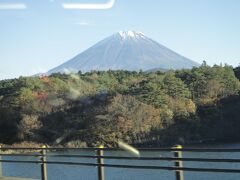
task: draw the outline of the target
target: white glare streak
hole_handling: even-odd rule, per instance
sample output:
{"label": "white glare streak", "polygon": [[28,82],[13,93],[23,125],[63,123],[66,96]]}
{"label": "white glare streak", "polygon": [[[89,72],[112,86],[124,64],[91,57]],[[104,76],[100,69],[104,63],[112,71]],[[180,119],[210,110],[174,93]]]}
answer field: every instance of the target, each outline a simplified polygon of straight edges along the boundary
{"label": "white glare streak", "polygon": [[0,10],[11,10],[26,9],[27,8],[26,4],[20,3],[0,3]]}
{"label": "white glare streak", "polygon": [[120,148],[125,150],[132,154],[132,155],[140,157],[138,156],[140,156],[140,152],[135,148],[121,141],[118,141],[118,145]]}
{"label": "white glare streak", "polygon": [[115,3],[115,0],[110,0],[109,2],[105,3],[97,3],[99,4],[95,3],[64,3],[62,4],[63,8],[68,9],[109,9],[113,7]]}

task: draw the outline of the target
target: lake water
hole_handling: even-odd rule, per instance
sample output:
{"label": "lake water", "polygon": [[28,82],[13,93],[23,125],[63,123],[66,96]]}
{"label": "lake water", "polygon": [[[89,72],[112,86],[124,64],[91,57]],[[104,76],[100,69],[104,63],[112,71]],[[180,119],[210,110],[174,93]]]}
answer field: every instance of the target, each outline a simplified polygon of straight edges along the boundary
{"label": "lake water", "polygon": [[[175,180],[175,176],[174,171],[159,170],[127,169],[115,168],[111,168],[105,167],[105,180],[146,180],[150,179],[153,180],[157,179],[166,180]],[[48,179],[51,180],[97,180],[97,167],[89,167],[69,165],[49,165],[48,163],[47,168]],[[2,166],[4,176],[19,177],[24,177],[29,178],[40,179],[40,165],[36,164],[23,164],[3,163]],[[196,172],[184,172],[185,180],[220,180],[218,179],[227,180],[240,180],[240,174],[222,173]],[[240,159],[240,152],[221,153],[207,152],[183,152],[183,157],[214,158],[236,158]],[[220,163],[198,162],[184,162],[184,166],[189,167],[216,168],[227,168],[240,169],[240,163]],[[105,160],[106,163],[118,164],[139,165],[148,165],[169,166],[173,166],[175,162],[161,161],[152,161],[130,160]],[[55,161],[85,162],[90,162],[94,163],[97,161],[93,159],[87,159],[59,157],[49,157],[48,160]],[[196,146],[202,148],[206,147],[217,148],[240,148],[240,143],[231,143],[226,144],[202,145]],[[172,156],[172,153],[168,152],[141,152],[141,156],[158,157],[167,157]],[[94,155],[94,152],[78,151],[72,151],[70,152],[58,152],[58,154],[71,154]],[[120,152],[105,152],[105,155],[126,156],[131,155],[126,152],[118,151]],[[27,157],[17,157],[13,159],[24,160],[37,160],[37,158]],[[12,157],[1,157],[4,159],[12,159]]]}

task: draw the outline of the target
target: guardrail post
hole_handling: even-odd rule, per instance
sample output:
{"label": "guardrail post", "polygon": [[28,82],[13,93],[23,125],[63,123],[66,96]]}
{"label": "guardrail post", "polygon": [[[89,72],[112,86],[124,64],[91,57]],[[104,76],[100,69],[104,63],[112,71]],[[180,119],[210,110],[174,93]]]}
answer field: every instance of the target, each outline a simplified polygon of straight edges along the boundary
{"label": "guardrail post", "polygon": [[[2,162],[0,162],[0,177],[2,177]],[[0,153],[2,153],[1,144],[0,146]],[[2,157],[0,155],[0,160],[2,160]]]}
{"label": "guardrail post", "polygon": [[[175,171],[176,179],[177,180],[184,180],[184,178],[183,171],[181,170],[177,170]],[[174,151],[174,157],[177,158],[182,158],[182,151],[176,151],[178,150]],[[179,168],[183,167],[183,165],[182,161],[175,161],[175,167],[181,167]],[[182,146],[181,145],[177,145],[172,148],[176,149],[182,149]]]}
{"label": "guardrail post", "polygon": [[[104,162],[103,158],[98,158],[100,157],[97,158],[98,168],[98,180],[104,180],[104,167],[100,165],[103,164],[104,164]],[[103,155],[103,149],[101,149],[105,147],[102,145],[98,147],[100,148],[98,149],[97,150],[97,156],[104,156]]]}
{"label": "guardrail post", "polygon": [[45,150],[46,146],[42,146],[41,155],[42,155],[41,158],[41,179],[43,180],[47,180],[47,174],[46,159],[46,155],[45,157],[46,153],[46,148]]}

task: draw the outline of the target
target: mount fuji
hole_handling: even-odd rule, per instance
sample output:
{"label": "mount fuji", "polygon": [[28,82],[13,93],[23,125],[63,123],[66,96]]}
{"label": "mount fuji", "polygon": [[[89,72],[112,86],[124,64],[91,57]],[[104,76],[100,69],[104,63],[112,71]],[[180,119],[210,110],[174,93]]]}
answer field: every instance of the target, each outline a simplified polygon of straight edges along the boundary
{"label": "mount fuji", "polygon": [[191,68],[195,66],[199,66],[199,64],[173,51],[153,40],[144,35],[143,33],[135,31],[121,31],[104,39],[88,49],[74,57],[70,60],[48,71],[47,74],[50,74],[59,72],[63,73],[70,72],[79,72],[77,71],[86,72],[96,70],[102,71],[111,69],[112,70],[119,70],[140,71],[138,70],[148,71],[152,69],[187,69]]}

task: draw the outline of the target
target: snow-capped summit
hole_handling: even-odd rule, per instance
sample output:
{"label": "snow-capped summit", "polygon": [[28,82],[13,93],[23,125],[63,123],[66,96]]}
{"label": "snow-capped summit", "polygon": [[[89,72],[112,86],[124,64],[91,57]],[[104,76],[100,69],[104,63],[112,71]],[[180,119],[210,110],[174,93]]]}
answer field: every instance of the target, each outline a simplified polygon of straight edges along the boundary
{"label": "snow-capped summit", "polygon": [[144,38],[145,36],[142,32],[134,31],[119,31],[118,33],[121,37],[122,38],[124,39],[129,38]]}
{"label": "snow-capped summit", "polygon": [[144,35],[143,33],[135,31],[121,31],[117,33],[104,39],[68,61],[57,67],[50,70],[48,74],[59,72],[79,72],[77,71],[87,72],[93,70],[124,70],[137,71],[141,70],[145,71],[153,69],[174,69],[191,68],[194,66],[198,66],[199,64],[178,54]]}

